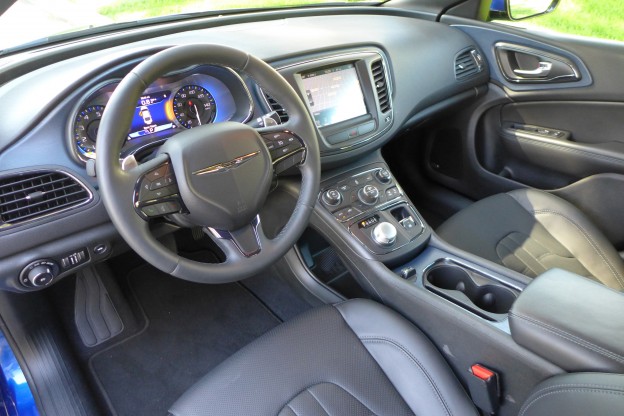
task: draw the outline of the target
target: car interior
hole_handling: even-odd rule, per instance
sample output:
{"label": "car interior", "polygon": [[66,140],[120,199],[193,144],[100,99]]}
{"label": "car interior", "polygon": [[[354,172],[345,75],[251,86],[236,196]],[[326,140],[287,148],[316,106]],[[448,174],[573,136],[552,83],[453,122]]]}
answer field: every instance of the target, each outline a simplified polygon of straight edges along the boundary
{"label": "car interior", "polygon": [[[2,415],[508,415],[623,415],[624,409],[624,116],[623,43],[527,30],[490,21],[491,0],[392,0],[222,12],[118,28],[0,55],[0,328]],[[18,393],[3,364],[10,352],[27,395]]]}

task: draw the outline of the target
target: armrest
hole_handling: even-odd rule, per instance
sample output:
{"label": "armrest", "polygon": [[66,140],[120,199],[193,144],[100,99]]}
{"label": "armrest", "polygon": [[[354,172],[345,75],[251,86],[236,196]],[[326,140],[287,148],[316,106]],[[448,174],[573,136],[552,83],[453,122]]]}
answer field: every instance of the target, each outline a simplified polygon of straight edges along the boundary
{"label": "armrest", "polygon": [[613,290],[597,282],[560,269],[552,269],[536,278],[520,295],[512,307],[509,316],[512,338],[519,344],[568,371],[589,371],[624,372],[624,294]]}
{"label": "armrest", "polygon": [[624,408],[624,375],[617,374],[585,373],[560,375],[550,378],[536,386],[520,411],[518,416],[550,416],[555,415],[578,416],[594,415],[609,416],[621,416]]}

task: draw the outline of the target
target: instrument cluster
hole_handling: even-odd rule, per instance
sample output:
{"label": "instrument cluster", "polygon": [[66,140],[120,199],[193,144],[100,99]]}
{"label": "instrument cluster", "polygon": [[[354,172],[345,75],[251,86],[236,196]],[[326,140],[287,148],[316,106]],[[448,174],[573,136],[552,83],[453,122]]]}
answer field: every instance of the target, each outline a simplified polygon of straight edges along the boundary
{"label": "instrument cluster", "polygon": [[[247,122],[253,114],[253,101],[247,86],[239,74],[228,68],[204,65],[199,66],[160,78],[147,88],[136,103],[133,119],[122,152],[122,156],[132,155],[160,144],[169,137],[183,130],[206,124],[227,121]],[[121,80],[113,79],[98,85],[85,96],[72,114],[69,125],[72,152],[80,160],[85,161],[96,158],[97,140],[100,121],[110,97]]]}

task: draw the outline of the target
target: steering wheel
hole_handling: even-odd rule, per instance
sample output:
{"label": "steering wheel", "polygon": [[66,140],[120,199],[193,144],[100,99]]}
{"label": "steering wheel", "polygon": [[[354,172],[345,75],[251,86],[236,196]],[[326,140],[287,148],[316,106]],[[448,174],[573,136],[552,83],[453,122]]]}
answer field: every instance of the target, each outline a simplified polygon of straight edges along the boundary
{"label": "steering wheel", "polygon": [[[240,50],[218,45],[197,44],[169,48],[146,59],[125,76],[113,93],[105,109],[98,132],[96,166],[102,198],[111,220],[128,245],[148,262],[164,272],[183,279],[203,283],[221,283],[239,280],[252,275],[275,262],[291,248],[306,228],[317,197],[320,179],[320,156],[314,125],[304,105],[292,87],[271,67],[263,61]],[[196,64],[207,64],[228,67],[247,74],[288,110],[289,120],[283,125],[255,129],[240,123],[226,122],[199,126],[179,133],[167,140],[154,158],[126,170],[122,169],[119,156],[130,127],[137,103],[144,90],[161,75]],[[165,215],[189,227],[199,226],[212,235],[227,259],[217,264],[201,263],[180,256],[159,243],[149,230],[149,220]],[[262,230],[259,213],[268,195],[274,173],[294,166],[298,166],[302,178],[299,196],[291,217],[278,235],[270,240]]]}

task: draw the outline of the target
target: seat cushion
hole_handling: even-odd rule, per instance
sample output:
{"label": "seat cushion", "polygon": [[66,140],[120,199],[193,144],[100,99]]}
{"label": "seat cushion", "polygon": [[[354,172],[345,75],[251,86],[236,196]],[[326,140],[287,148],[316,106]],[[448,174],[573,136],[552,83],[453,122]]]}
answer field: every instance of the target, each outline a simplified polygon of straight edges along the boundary
{"label": "seat cushion", "polygon": [[177,416],[216,415],[410,415],[415,414],[438,415],[478,415],[467,395],[440,354],[425,336],[409,322],[391,310],[374,302],[365,300],[353,300],[332,306],[325,306],[311,311],[272,330],[228,359],[188,390],[171,408],[170,413]]}
{"label": "seat cushion", "polygon": [[534,277],[552,268],[559,268],[597,280],[606,285],[618,290],[624,290],[624,263],[615,249],[599,229],[579,210],[567,201],[546,192],[527,189],[523,189],[489,197],[477,202],[456,214],[439,227],[436,231],[444,240],[464,250],[529,276]]}

